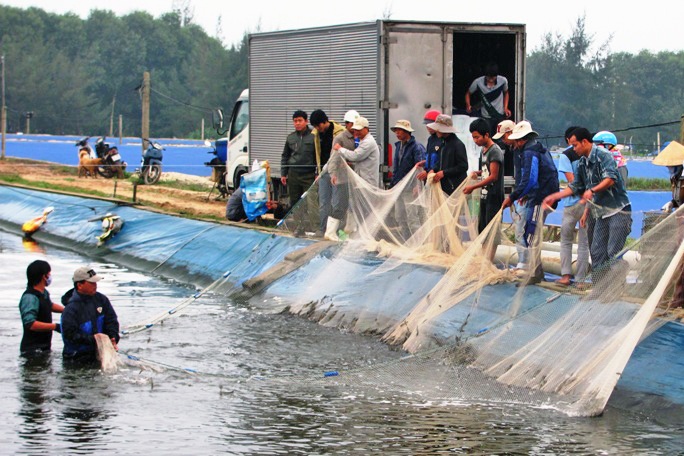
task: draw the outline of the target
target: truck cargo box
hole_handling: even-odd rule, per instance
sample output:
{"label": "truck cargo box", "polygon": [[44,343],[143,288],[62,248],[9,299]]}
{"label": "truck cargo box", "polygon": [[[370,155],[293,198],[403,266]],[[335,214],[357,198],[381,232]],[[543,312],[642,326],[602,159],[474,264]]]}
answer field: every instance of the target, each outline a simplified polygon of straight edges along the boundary
{"label": "truck cargo box", "polygon": [[[340,121],[347,110],[354,109],[369,120],[371,133],[380,145],[382,153],[380,173],[388,174],[392,144],[397,140],[389,128],[399,119],[409,119],[414,127],[417,140],[425,145],[427,132],[422,123],[424,113],[431,108],[450,114],[466,115],[464,97],[472,80],[483,75],[485,66],[492,61],[498,65],[500,74],[509,80],[510,108],[514,120],[524,119],[525,26],[520,24],[483,24],[379,20],[370,22],[306,29],[251,34],[249,38],[249,79],[250,117],[249,160],[270,160],[274,178],[280,175],[280,159],[287,134],[293,131],[292,113],[299,108],[309,113],[315,109],[323,109],[332,120]],[[469,139],[469,131],[459,131],[459,137]]]}

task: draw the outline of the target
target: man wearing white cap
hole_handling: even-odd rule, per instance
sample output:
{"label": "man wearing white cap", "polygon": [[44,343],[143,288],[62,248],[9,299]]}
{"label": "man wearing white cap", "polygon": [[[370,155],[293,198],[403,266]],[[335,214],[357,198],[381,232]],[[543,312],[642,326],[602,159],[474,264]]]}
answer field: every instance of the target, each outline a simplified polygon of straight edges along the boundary
{"label": "man wearing white cap", "polygon": [[357,147],[352,150],[343,147],[339,144],[334,144],[333,149],[338,151],[341,156],[346,160],[353,163],[355,172],[364,180],[375,187],[380,187],[380,175],[379,170],[380,154],[377,142],[369,132],[369,121],[364,117],[359,116],[351,127],[354,132],[354,136],[359,139],[359,143]]}
{"label": "man wearing white cap", "polygon": [[108,298],[97,291],[97,284],[102,278],[91,267],[79,267],[73,274],[74,291],[62,315],[61,325],[64,345],[63,352],[63,359],[89,363],[96,361],[97,347],[94,335],[99,333],[106,334],[111,340],[116,349],[119,338],[119,324],[117,316]]}
{"label": "man wearing white cap", "polygon": [[[544,277],[543,269],[541,263],[541,236],[534,236],[538,223],[543,224],[548,212],[542,209],[541,204],[545,197],[558,191],[559,185],[557,170],[550,153],[536,139],[538,135],[527,121],[520,121],[508,138],[515,141],[515,147],[522,152],[523,161],[520,179],[511,193],[503,202],[502,207],[506,208],[511,206],[514,201],[521,201],[527,210],[525,221],[525,227],[522,237],[527,247],[533,247],[533,275],[528,279],[530,283],[540,283]],[[516,225],[516,238],[520,235]]]}
{"label": "man wearing white cap", "polygon": [[410,121],[406,120],[398,120],[391,129],[395,134],[399,141],[395,143],[395,149],[393,159],[393,169],[392,178],[390,182],[390,188],[395,186],[398,182],[411,172],[414,167],[420,162],[425,160],[425,149],[422,144],[418,143],[412,134],[413,130]]}
{"label": "man wearing white cap", "polygon": [[[337,233],[345,228],[345,218],[348,207],[348,188],[346,178],[340,178],[338,170],[343,160],[337,152],[333,152],[326,166],[327,173],[330,177],[332,192],[331,211],[325,223],[324,235],[324,239],[336,241],[339,240]],[[354,110],[350,110],[345,113],[343,120],[345,129],[333,137],[333,151],[336,150],[335,146],[352,150],[356,148],[353,126],[355,121],[359,117],[359,113]]]}
{"label": "man wearing white cap", "polygon": [[[433,169],[434,173],[433,182],[439,182],[444,192],[451,195],[454,191],[467,177],[468,161],[466,149],[464,143],[455,135],[456,131],[451,116],[440,114],[433,123],[426,125],[434,131],[441,141],[439,145],[439,155],[438,160]],[[422,180],[426,178],[427,173],[423,172],[416,176]]]}
{"label": "man wearing white cap", "polygon": [[511,120],[504,120],[497,125],[495,134],[491,137],[501,148],[504,154],[504,176],[515,176],[520,173],[515,167],[515,154],[514,141],[509,139],[509,137],[515,127],[515,123]]}

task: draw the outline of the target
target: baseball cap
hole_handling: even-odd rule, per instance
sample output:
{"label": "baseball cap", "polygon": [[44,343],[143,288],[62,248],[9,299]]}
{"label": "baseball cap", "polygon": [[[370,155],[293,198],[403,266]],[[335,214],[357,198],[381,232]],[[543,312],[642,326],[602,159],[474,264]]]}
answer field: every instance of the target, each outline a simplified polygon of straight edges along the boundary
{"label": "baseball cap", "polygon": [[354,110],[350,110],[345,113],[344,118],[343,117],[344,122],[349,122],[354,123],[356,119],[360,116],[358,112]]}
{"label": "baseball cap", "polygon": [[369,127],[369,123],[367,119],[364,117],[360,116],[355,119],[353,126],[350,128],[357,130],[362,130],[363,128],[367,128]]}
{"label": "baseball cap", "polygon": [[92,282],[96,282],[101,281],[103,277],[98,275],[92,268],[87,266],[85,267],[81,267],[75,270],[73,277],[73,282],[79,282],[83,281]]}
{"label": "baseball cap", "polygon": [[441,112],[437,110],[430,110],[425,113],[423,122],[424,124],[428,124],[434,122],[435,122],[436,118],[441,114]]}
{"label": "baseball cap", "polygon": [[499,139],[504,136],[504,134],[508,132],[512,132],[516,124],[511,120],[504,120],[497,125],[497,133],[491,138],[494,139]]}

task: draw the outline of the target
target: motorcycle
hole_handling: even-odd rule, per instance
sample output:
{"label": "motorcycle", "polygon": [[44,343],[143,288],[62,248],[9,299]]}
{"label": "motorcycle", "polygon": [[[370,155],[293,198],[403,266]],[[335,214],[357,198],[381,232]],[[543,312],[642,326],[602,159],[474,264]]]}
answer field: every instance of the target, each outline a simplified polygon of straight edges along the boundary
{"label": "motorcycle", "polygon": [[105,141],[106,137],[101,137],[96,141],[95,150],[88,142],[91,137],[84,137],[76,143],[79,153],[84,150],[88,152],[89,158],[98,158],[103,161],[97,168],[97,173],[106,178],[111,178],[115,176],[123,178],[125,169],[127,164],[121,160],[121,157],[116,147],[110,147]]}
{"label": "motorcycle", "polygon": [[127,165],[121,158],[117,147],[112,147],[107,143],[105,141],[106,137],[102,136],[96,141],[95,150],[96,156],[102,159],[102,165],[98,167],[98,173],[105,178],[111,178],[115,176],[122,178],[124,177],[124,171]]}
{"label": "motorcycle", "polygon": [[140,179],[144,184],[151,185],[156,183],[159,181],[162,171],[162,161],[164,148],[159,143],[151,141],[148,139],[143,139],[148,142],[148,146],[142,155],[140,169]]}
{"label": "motorcycle", "polygon": [[[209,162],[204,162],[205,166],[211,167],[212,171],[212,180],[214,184],[207,197],[207,201],[214,189],[218,190],[219,194],[216,199],[219,199],[227,197],[229,192],[226,184],[227,172],[225,158],[225,154],[220,154],[214,146],[214,149],[207,153],[215,155]],[[206,145],[210,147],[210,143],[207,140]]]}
{"label": "motorcycle", "polygon": [[82,150],[84,150],[88,153],[89,157],[93,159],[98,157],[97,156],[91,145],[87,141],[91,138],[89,137],[85,137],[76,142],[76,147],[78,147],[79,155]]}

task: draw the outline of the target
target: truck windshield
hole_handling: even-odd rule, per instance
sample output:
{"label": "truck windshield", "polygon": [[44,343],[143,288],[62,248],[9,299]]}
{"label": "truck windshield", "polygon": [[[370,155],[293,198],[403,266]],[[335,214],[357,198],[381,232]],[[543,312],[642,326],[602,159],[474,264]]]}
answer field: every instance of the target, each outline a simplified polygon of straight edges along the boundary
{"label": "truck windshield", "polygon": [[232,118],[230,130],[230,135],[229,139],[231,140],[245,129],[249,122],[249,100],[244,100],[242,101],[238,101],[236,104],[232,114]]}

